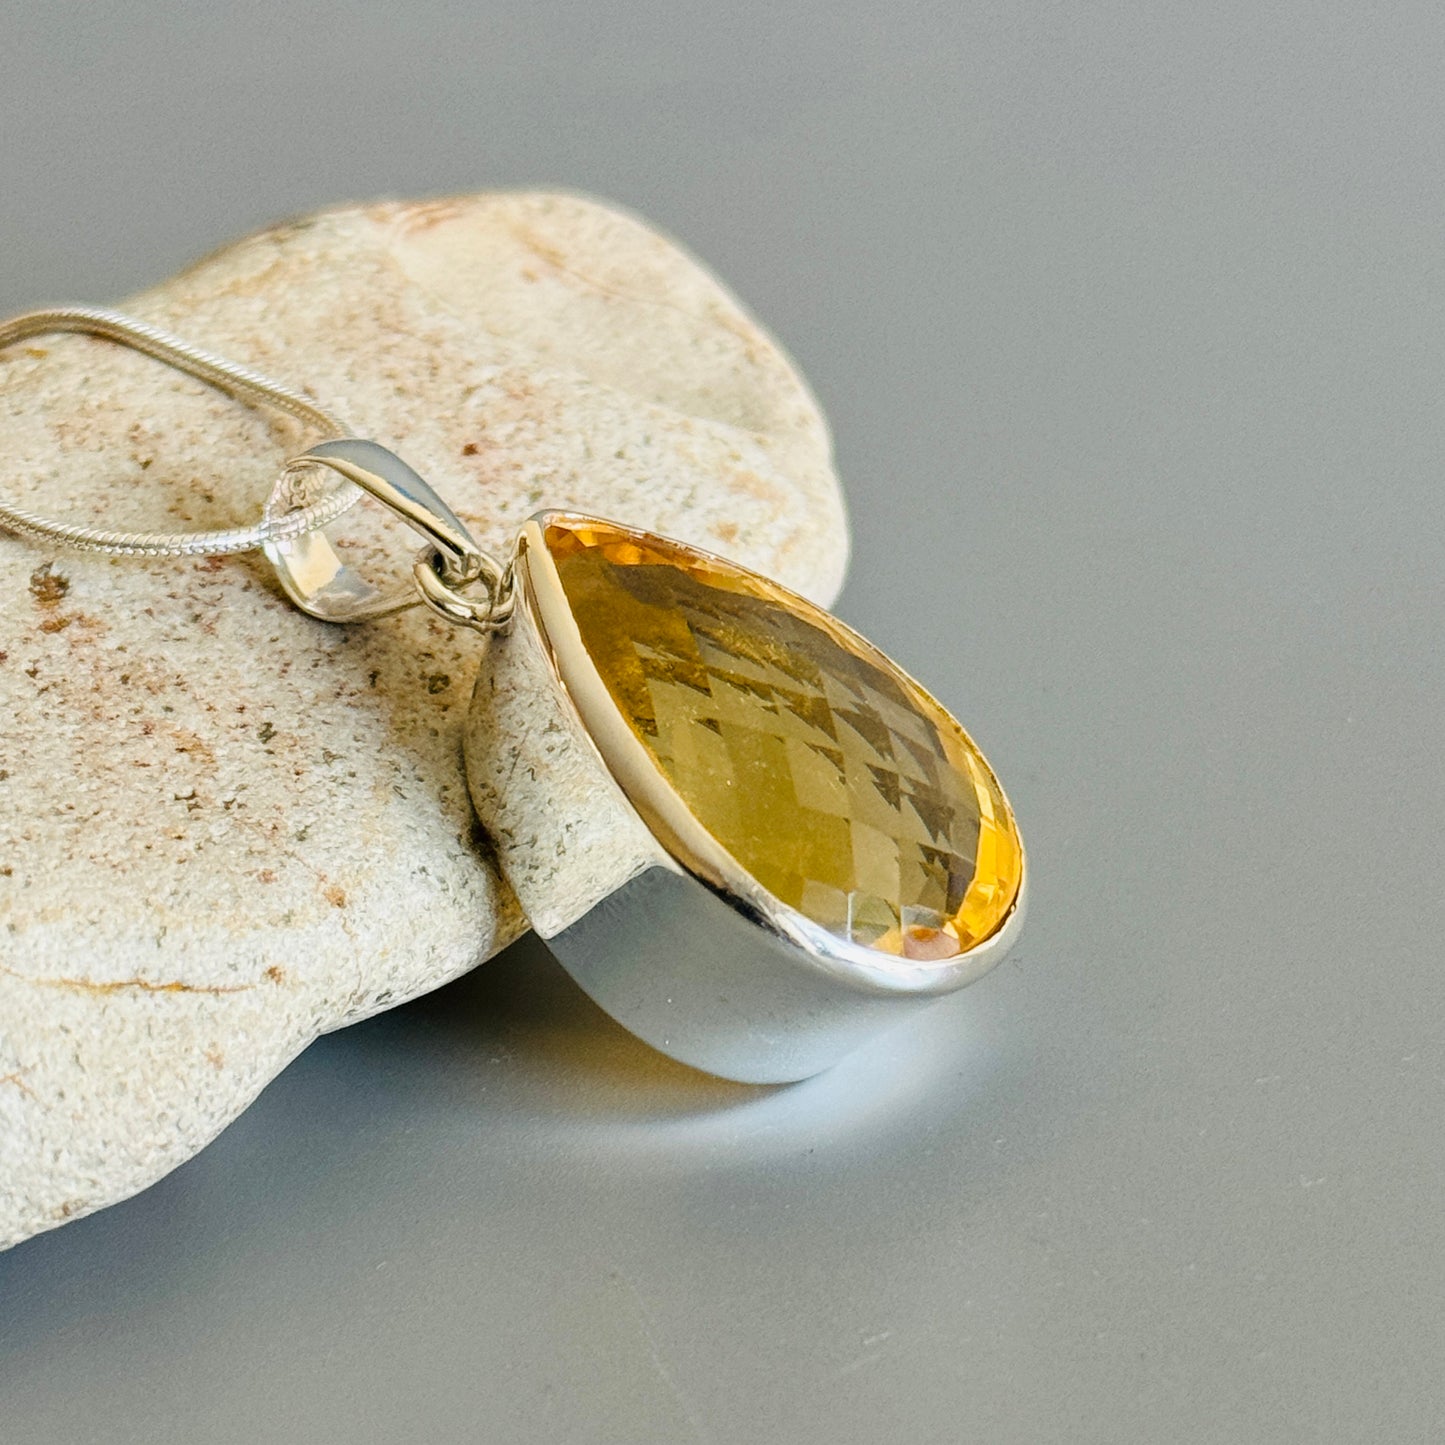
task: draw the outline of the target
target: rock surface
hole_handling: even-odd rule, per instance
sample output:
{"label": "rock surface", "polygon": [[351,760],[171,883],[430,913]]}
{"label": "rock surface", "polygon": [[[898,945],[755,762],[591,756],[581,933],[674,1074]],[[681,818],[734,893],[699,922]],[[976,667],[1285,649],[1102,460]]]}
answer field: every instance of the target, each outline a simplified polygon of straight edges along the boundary
{"label": "rock surface", "polygon": [[[424,611],[348,629],[312,621],[289,607],[260,557],[179,561],[75,556],[0,535],[0,911],[0,1247],[134,1193],[203,1147],[312,1037],[424,992],[487,958],[525,926],[476,838],[461,765],[461,734],[480,649]],[[225,249],[124,308],[307,389],[418,467],[493,550],[504,550],[521,519],[544,505],[575,506],[722,551],[826,603],[842,582],[847,534],[824,423],[804,384],[772,342],[704,270],[647,226],[591,201],[539,193],[339,209],[269,230]],[[37,510],[112,527],[188,528],[237,524],[255,515],[284,457],[310,441],[291,423],[246,410],[184,377],[104,341],[65,336],[0,354],[0,441],[8,495]],[[407,566],[415,539],[369,509],[357,509],[339,528],[372,573]]]}

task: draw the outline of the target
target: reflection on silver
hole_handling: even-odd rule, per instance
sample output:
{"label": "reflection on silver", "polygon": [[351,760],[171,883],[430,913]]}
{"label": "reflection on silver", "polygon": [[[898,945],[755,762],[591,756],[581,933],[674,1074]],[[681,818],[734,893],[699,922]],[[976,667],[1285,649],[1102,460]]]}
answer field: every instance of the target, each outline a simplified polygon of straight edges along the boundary
{"label": "reflection on silver", "polygon": [[789,1082],[813,1076],[930,999],[853,987],[797,945],[691,876],[661,865],[640,873],[548,941],[553,953],[590,996],[640,1038],[672,1057],[722,1077],[753,1083]]}

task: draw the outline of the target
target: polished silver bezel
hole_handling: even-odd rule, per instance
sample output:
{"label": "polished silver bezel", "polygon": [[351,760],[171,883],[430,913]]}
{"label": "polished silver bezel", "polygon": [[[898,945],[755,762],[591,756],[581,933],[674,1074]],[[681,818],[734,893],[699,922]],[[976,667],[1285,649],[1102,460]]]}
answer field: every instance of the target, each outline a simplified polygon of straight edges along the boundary
{"label": "polished silver bezel", "polygon": [[[616,707],[585,646],[545,540],[545,529],[553,521],[572,526],[598,525],[625,532],[632,530],[581,514],[549,510],[528,520],[519,536],[514,567],[518,612],[539,640],[568,717],[658,847],[655,864],[695,878],[797,956],[797,962],[857,991],[870,994],[930,996],[951,992],[976,980],[1004,957],[1022,925],[1028,874],[1024,858],[1017,898],[992,935],[946,961],[915,960],[869,948],[833,934],[766,891],[698,821]],[[883,656],[850,628],[799,595],[790,594],[798,612],[852,646]],[[932,706],[939,706],[910,675],[884,658],[901,682]],[[687,545],[687,551],[724,569],[744,571],[728,560]],[[653,540],[654,534],[635,531],[640,541]]]}

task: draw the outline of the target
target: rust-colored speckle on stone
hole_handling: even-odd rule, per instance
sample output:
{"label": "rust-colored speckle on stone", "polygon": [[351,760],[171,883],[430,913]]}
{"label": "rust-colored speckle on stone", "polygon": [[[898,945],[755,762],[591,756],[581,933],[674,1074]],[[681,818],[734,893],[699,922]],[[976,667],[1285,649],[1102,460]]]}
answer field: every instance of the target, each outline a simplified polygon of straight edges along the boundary
{"label": "rust-colored speckle on stone", "polygon": [[245,992],[253,985],[248,984],[228,985],[199,985],[177,980],[157,982],[138,977],[118,980],[98,981],[80,977],[56,976],[30,976],[4,965],[0,965],[0,973],[23,981],[36,987],[69,990],[98,996],[133,991],[162,994],[202,994],[215,996]]}
{"label": "rust-colored speckle on stone", "polygon": [[457,220],[462,213],[467,198],[462,197],[420,202],[396,203],[372,208],[374,214],[381,218],[394,221],[405,233],[412,234],[424,232]]}
{"label": "rust-colored speckle on stone", "polygon": [[178,727],[171,730],[175,751],[181,754],[187,755],[208,766],[214,765],[216,760],[212,747],[197,733],[189,729]]}
{"label": "rust-colored speckle on stone", "polygon": [[29,590],[37,606],[46,609],[55,609],[70,591],[70,578],[55,570],[55,563],[47,561],[34,569],[29,578]]}

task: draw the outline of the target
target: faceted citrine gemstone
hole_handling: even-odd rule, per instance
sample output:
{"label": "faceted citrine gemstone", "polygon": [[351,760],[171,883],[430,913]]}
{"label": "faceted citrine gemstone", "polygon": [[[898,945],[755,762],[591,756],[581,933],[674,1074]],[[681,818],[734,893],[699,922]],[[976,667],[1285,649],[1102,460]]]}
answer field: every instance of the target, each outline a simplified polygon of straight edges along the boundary
{"label": "faceted citrine gemstone", "polygon": [[821,610],[757,575],[660,538],[600,523],[550,520],[544,538],[583,644],[618,711],[696,820],[773,897],[842,939],[919,961],[949,959],[996,932],[1017,898],[1023,867],[1021,845],[1010,810],[985,760],[955,720],[886,657]]}

